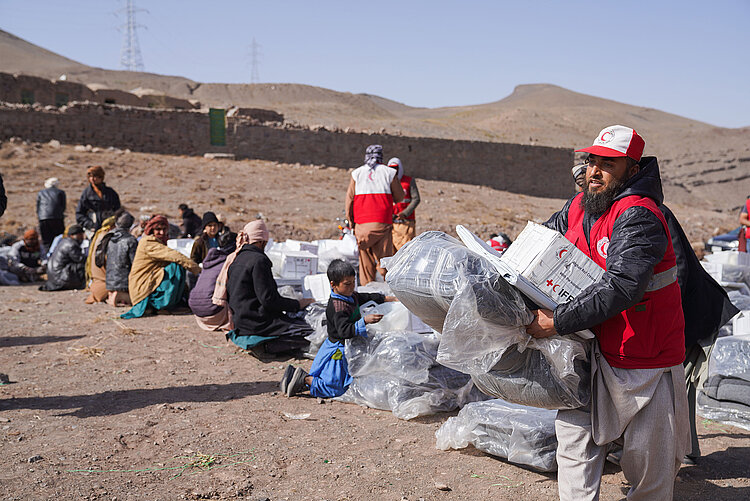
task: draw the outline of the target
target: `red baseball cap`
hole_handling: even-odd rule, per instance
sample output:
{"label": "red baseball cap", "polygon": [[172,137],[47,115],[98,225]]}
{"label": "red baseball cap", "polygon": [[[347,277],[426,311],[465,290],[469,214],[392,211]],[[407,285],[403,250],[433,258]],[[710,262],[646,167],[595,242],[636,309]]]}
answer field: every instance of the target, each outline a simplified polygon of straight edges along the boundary
{"label": "red baseball cap", "polygon": [[592,146],[584,149],[576,150],[576,152],[584,152],[606,157],[630,157],[636,161],[640,161],[645,146],[645,142],[641,136],[633,129],[620,125],[614,125],[602,129],[597,137],[594,141]]}

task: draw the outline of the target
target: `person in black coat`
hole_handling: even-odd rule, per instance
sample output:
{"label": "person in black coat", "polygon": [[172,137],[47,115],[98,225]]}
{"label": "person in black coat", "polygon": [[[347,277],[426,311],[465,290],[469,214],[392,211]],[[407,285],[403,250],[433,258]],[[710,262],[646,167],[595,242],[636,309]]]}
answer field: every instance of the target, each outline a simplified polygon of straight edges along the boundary
{"label": "person in black coat", "polygon": [[85,229],[94,232],[100,228],[103,221],[112,215],[119,209],[121,205],[119,197],[115,190],[107,186],[104,182],[104,170],[99,166],[93,166],[88,169],[87,174],[89,184],[84,190],[78,203],[76,210],[76,222]]}
{"label": "person in black coat", "polygon": [[37,197],[36,208],[41,238],[41,249],[42,255],[46,255],[55,237],[63,233],[65,229],[64,220],[66,205],[66,196],[65,192],[57,187],[58,183],[58,179],[53,177],[46,180],[44,186],[46,187],[38,193]]}
{"label": "person in black coat", "polygon": [[85,265],[86,257],[81,250],[81,243],[84,238],[83,228],[79,225],[72,225],[68,232],[68,237],[62,239],[53,252],[47,264],[47,282],[38,288],[39,290],[52,291],[75,289],[83,289],[85,285]]}
{"label": "person in black coat", "polygon": [[114,229],[105,235],[95,254],[95,264],[99,267],[104,266],[106,270],[105,283],[108,294],[107,303],[113,306],[124,305],[131,305],[128,290],[128,278],[135,255],[138,243],[137,239],[128,232],[134,221],[134,217],[128,212],[124,211],[117,216]]}
{"label": "person in black coat", "polygon": [[277,354],[305,349],[310,343],[304,338],[314,330],[302,320],[289,317],[285,313],[295,313],[312,303],[313,299],[302,299],[298,301],[280,296],[272,271],[272,263],[264,252],[268,239],[268,231],[262,220],[256,220],[245,226],[240,238],[245,241],[228,268],[226,289],[228,302],[235,329],[227,334],[227,338],[242,348],[250,349],[253,355],[260,357],[266,354]]}
{"label": "person in black coat", "polygon": [[0,173],[0,215],[1,217],[4,213],[7,206],[7,197],[5,191],[2,176]]}

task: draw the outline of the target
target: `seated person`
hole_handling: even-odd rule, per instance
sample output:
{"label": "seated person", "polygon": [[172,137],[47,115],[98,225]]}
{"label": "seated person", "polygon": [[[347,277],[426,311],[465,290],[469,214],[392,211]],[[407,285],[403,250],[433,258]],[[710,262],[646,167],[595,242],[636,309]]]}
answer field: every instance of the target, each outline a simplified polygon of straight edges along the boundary
{"label": "seated person", "polygon": [[345,348],[344,341],[358,335],[367,337],[365,325],[379,322],[383,316],[379,314],[369,314],[362,317],[359,310],[360,305],[372,300],[380,304],[386,301],[397,301],[396,297],[375,293],[361,293],[355,292],[356,277],[353,265],[337,258],[330,263],[327,272],[332,291],[326,310],[328,338],[324,341],[313,362],[309,375],[301,368],[295,368],[289,364],[281,382],[281,391],[288,396],[293,396],[308,386],[311,396],[325,398],[337,397],[345,393],[352,381],[345,356]]}
{"label": "seated person", "polygon": [[227,338],[242,348],[251,351],[252,355],[262,359],[267,355],[276,355],[306,349],[310,342],[304,338],[314,331],[304,320],[288,317],[285,312],[294,313],[312,303],[313,299],[302,299],[298,301],[280,296],[277,285],[272,273],[272,263],[264,252],[269,236],[265,223],[260,219],[247,224],[238,237],[236,256],[231,263],[228,258],[226,265],[227,273],[226,286],[227,300],[234,325],[234,329],[227,334]]}
{"label": "seated person", "polygon": [[13,244],[7,258],[9,270],[17,276],[20,282],[33,282],[39,280],[41,275],[45,272],[41,262],[41,255],[39,235],[35,229],[29,229],[25,231],[22,239]]}
{"label": "seated person", "polygon": [[[109,212],[103,213],[106,218],[92,236],[86,261],[86,278],[90,292],[89,296],[85,300],[85,304],[92,304],[106,301],[108,295],[106,287],[106,270],[103,261],[101,266],[96,264],[96,254],[100,249],[105,237],[115,225],[116,216]],[[118,210],[117,215],[121,214],[125,210]]]}
{"label": "seated person", "polygon": [[[97,254],[97,263],[104,261],[106,273],[105,281],[107,293],[107,303],[112,306],[130,306],[131,302],[128,290],[128,278],[135,255],[138,242],[135,237],[130,234],[129,230],[134,221],[134,217],[128,212],[123,212],[116,220],[114,229],[105,236]],[[100,260],[100,254],[104,254],[104,259]]]}
{"label": "seated person", "polygon": [[81,244],[84,239],[84,230],[80,225],[74,224],[67,230],[67,237],[63,238],[53,252],[47,264],[47,282],[39,287],[39,290],[50,291],[81,289],[85,288],[85,264],[86,258],[81,249]]}
{"label": "seated person", "polygon": [[202,222],[200,218],[187,204],[183,203],[178,206],[182,222],[179,226],[181,231],[179,238],[192,238],[198,235]]}
{"label": "seated person", "polygon": [[206,256],[209,249],[219,247],[217,236],[220,228],[220,224],[215,214],[211,211],[203,213],[201,234],[195,238],[191,251],[191,259],[196,263],[201,264]]}
{"label": "seated person", "polygon": [[219,247],[209,249],[208,253],[202,263],[203,269],[194,288],[191,290],[188,303],[200,328],[210,331],[231,330],[233,327],[229,315],[227,304],[220,305],[213,302],[214,291],[218,277],[229,255],[233,254],[236,248],[236,234],[230,233],[225,233],[219,236]]}
{"label": "seated person", "polygon": [[133,307],[120,317],[126,319],[139,317],[157,310],[172,312],[184,299],[186,268],[196,274],[200,273],[200,267],[194,262],[177,251],[167,247],[169,224],[165,216],[155,215],[149,221],[144,230],[144,234],[138,244],[128,279],[128,288]]}

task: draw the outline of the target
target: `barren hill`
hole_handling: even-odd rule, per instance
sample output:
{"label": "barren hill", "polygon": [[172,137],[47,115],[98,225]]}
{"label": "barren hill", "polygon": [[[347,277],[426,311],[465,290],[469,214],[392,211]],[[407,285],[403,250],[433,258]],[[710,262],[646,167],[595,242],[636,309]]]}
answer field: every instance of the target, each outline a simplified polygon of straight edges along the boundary
{"label": "barren hill", "polygon": [[287,120],[301,124],[386,132],[417,136],[519,143],[573,148],[587,146],[595,133],[605,125],[617,123],[634,127],[646,138],[646,153],[660,157],[667,200],[674,203],[695,203],[707,208],[729,212],[735,211],[750,191],[750,127],[735,129],[721,128],[654,109],[636,106],[579,93],[549,84],[519,85],[511,95],[494,102],[469,106],[433,108],[417,108],[369,94],[355,94],[299,84],[240,84],[200,83],[181,77],[93,68],[61,56],[0,30],[0,71],[56,78],[65,73],[68,80],[89,84],[98,83],[108,87],[130,91],[139,87],[157,90],[171,96],[198,100],[205,105],[271,108],[283,113]]}

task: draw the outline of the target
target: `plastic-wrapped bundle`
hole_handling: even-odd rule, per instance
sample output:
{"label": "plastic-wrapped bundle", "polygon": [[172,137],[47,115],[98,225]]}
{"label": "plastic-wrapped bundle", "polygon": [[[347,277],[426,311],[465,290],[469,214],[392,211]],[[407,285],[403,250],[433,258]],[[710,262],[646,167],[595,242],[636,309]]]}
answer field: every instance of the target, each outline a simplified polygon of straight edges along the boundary
{"label": "plastic-wrapped bundle", "polygon": [[717,339],[709,361],[708,378],[698,396],[698,411],[704,417],[717,420],[750,430],[750,336],[730,336]]}
{"label": "plastic-wrapped bundle", "polygon": [[350,375],[355,378],[363,376],[382,374],[396,376],[400,379],[419,384],[427,381],[429,377],[429,369],[436,364],[435,360],[438,342],[437,335],[425,335],[409,332],[389,332],[387,333],[374,333],[368,339],[361,337],[356,337],[346,341],[346,357]]}
{"label": "plastic-wrapped bundle", "polygon": [[319,303],[312,303],[306,307],[304,318],[305,322],[313,328],[314,332],[305,337],[310,343],[308,348],[302,355],[313,360],[320,347],[328,336],[326,317],[326,305]]}
{"label": "plastic-wrapped bundle", "polygon": [[471,375],[477,387],[488,395],[518,404],[551,409],[575,408],[586,404],[590,398],[588,344],[576,337],[555,336],[543,339],[534,339],[527,334],[525,326],[532,321],[533,316],[519,293],[503,279],[489,261],[482,259],[470,275],[466,276],[450,305],[445,321],[437,358],[439,363]]}
{"label": "plastic-wrapped bundle", "polygon": [[468,403],[457,416],[449,418],[436,432],[436,447],[442,450],[465,448],[470,444],[479,450],[507,460],[513,463],[548,472],[557,470],[556,453],[557,443],[554,426],[555,411],[512,404],[501,400]]}
{"label": "plastic-wrapped bundle", "polygon": [[442,332],[443,325],[450,303],[466,275],[476,268],[481,258],[469,250],[460,242],[442,232],[430,231],[421,234],[399,250],[390,261],[386,280],[394,294],[407,308],[425,323],[438,332]]}
{"label": "plastic-wrapped bundle", "polygon": [[390,410],[397,418],[407,420],[420,416],[455,410],[470,402],[488,398],[475,389],[469,376],[437,364],[428,370],[428,379],[421,383],[412,383],[397,376],[380,373],[355,377],[347,392],[337,399],[344,402],[353,403],[383,410]]}

